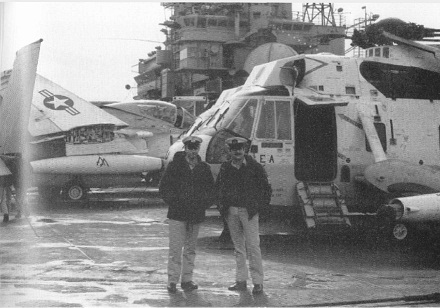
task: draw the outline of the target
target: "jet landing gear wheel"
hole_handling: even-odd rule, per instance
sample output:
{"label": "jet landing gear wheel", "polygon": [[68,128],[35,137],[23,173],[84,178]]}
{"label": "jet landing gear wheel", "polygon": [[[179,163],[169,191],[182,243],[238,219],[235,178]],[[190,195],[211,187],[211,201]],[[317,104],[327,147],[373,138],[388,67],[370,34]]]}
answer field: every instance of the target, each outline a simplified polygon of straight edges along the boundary
{"label": "jet landing gear wheel", "polygon": [[396,211],[392,206],[386,205],[379,208],[376,214],[379,236],[387,242],[398,246],[402,245],[404,246],[411,242],[414,236],[415,232],[412,226],[404,222],[400,221],[396,219]]}
{"label": "jet landing gear wheel", "polygon": [[87,194],[86,190],[80,183],[76,182],[72,182],[68,184],[63,188],[63,194],[65,198],[66,199],[70,201],[80,201],[85,199]]}
{"label": "jet landing gear wheel", "polygon": [[390,240],[390,244],[394,247],[400,249],[407,249],[415,245],[418,245],[418,241],[422,241],[424,237],[420,237],[422,234],[415,229],[414,226],[408,225],[407,223],[397,221],[391,226],[391,230],[388,234]]}
{"label": "jet landing gear wheel", "polygon": [[409,230],[407,226],[402,223],[396,223],[392,231],[393,238],[398,241],[403,241],[408,240],[410,231]]}

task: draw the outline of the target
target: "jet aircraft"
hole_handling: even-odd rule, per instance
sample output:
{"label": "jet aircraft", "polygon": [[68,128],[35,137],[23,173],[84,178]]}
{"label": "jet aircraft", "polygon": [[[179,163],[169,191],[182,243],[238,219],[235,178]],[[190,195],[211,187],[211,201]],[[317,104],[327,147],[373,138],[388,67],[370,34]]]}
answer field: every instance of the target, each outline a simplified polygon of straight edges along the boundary
{"label": "jet aircraft", "polygon": [[[6,96],[2,103],[1,118],[1,140],[8,144],[16,144],[15,131],[26,131],[26,141],[18,144],[26,145],[27,157],[31,168],[29,185],[38,187],[39,193],[43,198],[50,199],[63,193],[65,197],[71,200],[79,200],[85,198],[87,189],[94,187],[100,188],[133,185],[139,185],[147,172],[158,172],[162,167],[162,159],[148,154],[145,137],[150,136],[148,132],[126,130],[128,124],[115,117],[38,74],[29,74],[28,83],[33,85],[24,87],[17,83],[14,77],[17,72],[21,73],[26,67],[25,59],[13,68],[9,82],[5,89]],[[2,146],[2,154],[17,153],[17,150]],[[10,92],[26,97],[26,100],[11,99]],[[16,128],[19,122],[26,122],[26,127],[20,130]],[[19,109],[29,110],[26,117]],[[20,118],[20,121],[13,120]]]}
{"label": "jet aircraft", "polygon": [[[240,136],[249,139],[249,153],[265,167],[273,190],[269,215],[288,222],[293,227],[299,224],[307,230],[358,226],[360,221],[374,216],[390,237],[398,242],[406,241],[418,233],[414,230],[428,227],[431,232],[437,229],[440,218],[440,50],[383,31],[383,35],[394,43],[366,48],[366,57],[358,58],[323,53],[298,55],[255,66],[243,86],[224,91],[213,107],[198,118],[186,135],[196,135],[203,139],[200,150],[201,157],[212,166],[213,174],[217,174],[220,164],[228,158],[224,140],[232,136]],[[183,146],[179,140],[169,149],[166,165]]]}
{"label": "jet aircraft", "polygon": [[[189,129],[194,122],[195,117],[184,108],[171,103],[155,100],[133,100],[131,101],[116,102],[102,105],[100,108],[128,124],[124,131],[128,136],[135,135],[142,136],[145,140],[149,156],[158,157],[164,159],[169,148],[183,133]],[[160,169],[155,172],[149,172],[145,177],[146,184],[153,186],[157,186],[160,178]]]}
{"label": "jet aircraft", "polygon": [[147,138],[147,147],[151,156],[164,158],[168,149],[172,143],[178,139],[182,133],[188,130],[194,122],[195,117],[189,113],[186,109],[171,103],[155,100],[134,100],[105,104],[100,108],[128,124],[126,131],[133,133],[145,132]]}

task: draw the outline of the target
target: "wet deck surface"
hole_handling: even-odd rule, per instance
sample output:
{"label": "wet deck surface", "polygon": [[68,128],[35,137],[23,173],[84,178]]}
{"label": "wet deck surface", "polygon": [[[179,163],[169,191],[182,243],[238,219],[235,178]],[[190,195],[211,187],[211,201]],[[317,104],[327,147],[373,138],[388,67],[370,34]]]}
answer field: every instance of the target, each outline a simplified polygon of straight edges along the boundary
{"label": "wet deck surface", "polygon": [[336,237],[323,234],[305,238],[300,234],[262,234],[261,243],[265,273],[264,294],[253,297],[250,284],[247,292],[231,292],[226,289],[234,281],[235,263],[231,244],[220,243],[218,239],[222,229],[222,222],[215,209],[210,209],[199,236],[194,279],[199,285],[198,291],[186,293],[181,291],[171,296],[166,290],[166,268],[168,248],[168,229],[165,206],[154,191],[138,190],[93,191],[90,195],[90,201],[85,204],[60,202],[49,205],[39,203],[37,194],[31,195],[31,216],[0,225],[0,295],[2,307],[149,307],[184,306],[190,307],[223,306],[320,306],[385,306],[440,306],[430,297],[415,299],[408,296],[433,294],[440,291],[440,241],[421,241],[412,245],[399,247],[369,236],[360,237],[351,235]]}

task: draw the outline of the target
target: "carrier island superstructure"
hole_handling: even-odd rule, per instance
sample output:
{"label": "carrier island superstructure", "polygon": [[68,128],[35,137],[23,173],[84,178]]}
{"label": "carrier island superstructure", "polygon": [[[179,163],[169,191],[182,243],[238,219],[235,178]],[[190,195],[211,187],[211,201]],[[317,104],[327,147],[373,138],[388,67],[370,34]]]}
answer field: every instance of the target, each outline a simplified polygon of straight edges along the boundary
{"label": "carrier island superstructure", "polygon": [[345,16],[341,8],[334,11],[333,4],[316,3],[303,5],[303,12],[293,12],[291,3],[213,3],[191,2],[181,3],[165,2],[161,4],[170,17],[162,23],[163,27],[160,31],[165,34],[164,47],[159,46],[148,54],[148,58],[139,60],[138,67],[139,75],[135,77],[137,85],[137,99],[158,99],[171,102],[181,97],[205,97],[206,101],[200,100],[201,105],[217,98],[223,90],[242,85],[255,65],[281,58],[298,54],[313,54],[327,52],[344,56],[346,31]]}

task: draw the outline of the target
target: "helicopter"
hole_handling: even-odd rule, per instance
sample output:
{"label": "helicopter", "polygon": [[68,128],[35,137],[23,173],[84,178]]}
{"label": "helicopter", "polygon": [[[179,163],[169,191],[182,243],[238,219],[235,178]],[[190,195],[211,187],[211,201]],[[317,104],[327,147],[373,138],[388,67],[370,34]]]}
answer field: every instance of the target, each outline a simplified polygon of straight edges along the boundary
{"label": "helicopter", "polygon": [[[304,230],[349,229],[364,225],[363,221],[374,219],[390,238],[398,242],[406,242],[422,230],[436,231],[440,220],[440,50],[396,35],[381,29],[380,34],[389,43],[366,48],[366,57],[357,58],[326,53],[296,55],[255,66],[242,86],[224,91],[212,107],[200,115],[185,136],[196,135],[203,139],[199,154],[210,166],[215,177],[221,164],[229,157],[224,141],[233,135],[249,139],[248,153],[265,167],[273,191],[268,216],[286,220],[290,226],[299,226]],[[166,159],[166,165],[177,151],[183,150],[182,142],[178,141],[170,147]]]}

